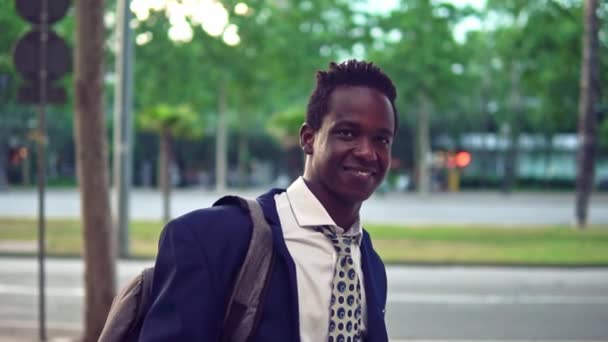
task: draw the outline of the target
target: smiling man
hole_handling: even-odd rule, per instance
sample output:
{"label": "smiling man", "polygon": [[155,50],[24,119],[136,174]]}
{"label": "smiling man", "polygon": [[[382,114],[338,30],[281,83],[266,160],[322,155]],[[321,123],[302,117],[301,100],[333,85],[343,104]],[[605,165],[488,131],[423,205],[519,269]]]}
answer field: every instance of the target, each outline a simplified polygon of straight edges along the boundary
{"label": "smiling man", "polygon": [[[384,266],[372,248],[368,235],[362,231],[359,211],[363,201],[370,197],[383,180],[390,165],[391,144],[395,133],[397,118],[394,102],[396,93],[393,83],[380,69],[370,63],[352,60],[341,64],[330,64],[329,71],[317,72],[317,85],[310,98],[306,120],[300,131],[300,143],[306,156],[304,175],[293,183],[286,192],[275,196],[287,248],[295,261],[299,302],[306,304],[299,307],[301,341],[356,341],[362,339],[374,341],[386,339],[383,317],[386,298],[386,283]],[[343,278],[350,284],[344,289],[338,288]],[[343,308],[346,314],[343,318],[337,317]],[[380,317],[373,311],[381,307]],[[362,252],[368,257],[362,259]]]}
{"label": "smiling man", "polygon": [[[305,166],[304,181],[337,224],[348,229],[356,220],[362,202],[368,198],[383,180],[390,164],[390,153],[396,122],[394,105],[395,91],[389,84],[383,85],[379,80],[367,79],[365,72],[377,69],[370,64],[351,61],[339,66],[334,64],[330,66],[334,72],[319,73],[318,79],[321,86],[313,93],[308,110],[307,120],[301,128],[301,145],[307,157]],[[364,84],[365,80],[371,83],[378,82],[377,88]],[[359,82],[353,77],[357,72],[361,73]]]}
{"label": "smiling man", "polygon": [[[317,72],[317,82],[309,101],[306,119],[300,130],[300,143],[306,158],[304,174],[285,190],[272,190],[257,199],[272,230],[274,249],[274,260],[256,326],[248,341],[354,342],[359,341],[383,342],[388,340],[384,316],[387,293],[386,271],[382,262],[374,250],[369,236],[362,227],[359,212],[363,201],[370,197],[383,180],[390,165],[391,147],[397,124],[395,104],[396,91],[391,79],[372,63],[351,60],[340,64],[330,63],[329,70]],[[223,336],[222,325],[226,302],[248,246],[252,226],[247,216],[233,206],[221,205],[191,213],[170,222],[165,229],[161,238],[152,287],[152,304],[144,321],[140,341],[218,341]]]}

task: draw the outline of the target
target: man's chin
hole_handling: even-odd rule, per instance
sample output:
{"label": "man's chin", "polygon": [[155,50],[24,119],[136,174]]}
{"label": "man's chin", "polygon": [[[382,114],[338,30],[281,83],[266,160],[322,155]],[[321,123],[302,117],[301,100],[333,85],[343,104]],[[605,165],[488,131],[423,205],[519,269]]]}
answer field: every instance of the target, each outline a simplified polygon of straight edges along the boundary
{"label": "man's chin", "polygon": [[349,189],[345,192],[343,197],[354,203],[359,203],[363,202],[368,199],[372,195],[375,190],[375,189],[371,190]]}

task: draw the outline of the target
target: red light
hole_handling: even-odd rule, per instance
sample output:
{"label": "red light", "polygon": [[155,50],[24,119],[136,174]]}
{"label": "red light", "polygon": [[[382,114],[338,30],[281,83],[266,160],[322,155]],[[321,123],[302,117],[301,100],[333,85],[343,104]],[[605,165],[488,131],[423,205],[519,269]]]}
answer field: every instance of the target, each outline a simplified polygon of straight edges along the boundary
{"label": "red light", "polygon": [[455,158],[455,162],[456,166],[460,168],[464,168],[470,164],[472,159],[470,152],[462,151],[456,154]]}

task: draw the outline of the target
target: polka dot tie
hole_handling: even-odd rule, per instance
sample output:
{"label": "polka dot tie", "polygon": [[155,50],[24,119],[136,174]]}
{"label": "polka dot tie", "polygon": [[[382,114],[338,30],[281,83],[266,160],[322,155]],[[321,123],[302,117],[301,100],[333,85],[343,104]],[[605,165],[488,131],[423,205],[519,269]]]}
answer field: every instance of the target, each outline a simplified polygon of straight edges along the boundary
{"label": "polka dot tie", "polygon": [[351,254],[351,245],[355,244],[357,236],[344,236],[336,235],[334,231],[328,226],[322,226],[317,229],[331,240],[338,255],[332,285],[332,292],[330,302],[330,313],[328,342],[357,342],[361,341],[361,325],[362,317],[360,280],[356,272]]}

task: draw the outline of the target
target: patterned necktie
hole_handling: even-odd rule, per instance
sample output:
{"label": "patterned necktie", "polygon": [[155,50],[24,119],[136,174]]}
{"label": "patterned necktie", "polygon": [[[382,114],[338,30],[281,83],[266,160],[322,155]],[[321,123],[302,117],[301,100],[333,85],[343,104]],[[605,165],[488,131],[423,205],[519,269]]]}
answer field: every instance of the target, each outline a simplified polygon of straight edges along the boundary
{"label": "patterned necktie", "polygon": [[330,303],[330,313],[328,342],[357,342],[361,341],[361,325],[362,317],[360,280],[355,270],[354,263],[351,254],[351,245],[355,245],[355,240],[358,236],[344,236],[336,235],[334,231],[328,226],[321,226],[317,229],[330,239],[338,255],[332,283],[332,291]]}

